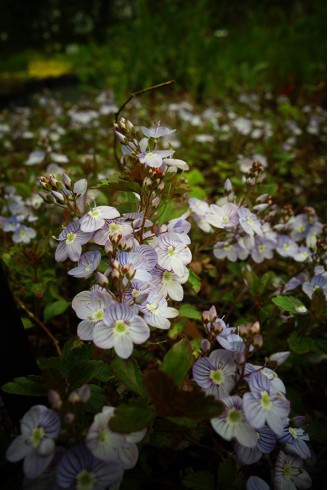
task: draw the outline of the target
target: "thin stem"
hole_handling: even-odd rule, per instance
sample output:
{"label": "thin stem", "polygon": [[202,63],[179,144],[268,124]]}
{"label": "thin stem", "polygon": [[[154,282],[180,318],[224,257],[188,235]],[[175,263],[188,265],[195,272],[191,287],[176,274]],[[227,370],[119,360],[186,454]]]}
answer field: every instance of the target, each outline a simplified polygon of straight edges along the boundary
{"label": "thin stem", "polygon": [[[117,123],[119,115],[126,106],[133,98],[143,94],[150,91],[166,86],[170,85],[175,82],[175,80],[172,80],[164,82],[161,83],[132,93],[120,107],[118,111],[115,114],[115,122]],[[115,136],[115,132],[114,135],[114,156],[118,167],[119,169],[120,160],[117,154],[117,139]]]}
{"label": "thin stem", "polygon": [[17,297],[15,298],[20,307],[26,312],[29,317],[43,329],[52,341],[54,345],[59,356],[60,357],[62,356],[62,352],[60,348],[58,340],[54,337],[44,323],[35,316],[33,312],[31,312],[25,304]]}

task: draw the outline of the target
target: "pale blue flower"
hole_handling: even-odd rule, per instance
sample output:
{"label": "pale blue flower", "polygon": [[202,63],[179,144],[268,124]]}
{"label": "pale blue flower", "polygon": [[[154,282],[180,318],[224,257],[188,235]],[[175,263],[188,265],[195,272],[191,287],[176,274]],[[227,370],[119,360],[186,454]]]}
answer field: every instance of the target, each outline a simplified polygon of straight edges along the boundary
{"label": "pale blue flower", "polygon": [[156,249],[155,249],[158,255],[158,264],[163,268],[169,271],[173,270],[173,271],[177,276],[182,277],[185,275],[185,266],[190,263],[192,259],[192,255],[190,249],[183,243],[172,240],[167,233],[159,236],[157,243]]}
{"label": "pale blue flower", "polygon": [[77,333],[82,340],[93,340],[93,332],[95,325],[103,320],[105,309],[114,302],[110,294],[104,289],[96,285],[89,291],[82,291],[75,296],[72,302],[72,307],[75,311],[78,318],[82,319],[78,326]]}
{"label": "pale blue flower", "polygon": [[96,270],[100,263],[101,259],[101,255],[99,251],[95,250],[96,251],[90,251],[83,254],[79,259],[78,266],[68,271],[68,274],[78,278],[89,277]]}
{"label": "pale blue flower", "polygon": [[59,416],[53,411],[42,405],[36,405],[29,410],[24,416],[21,422],[21,430],[22,434],[15,439],[8,448],[6,454],[6,458],[11,462],[16,462],[24,458],[23,468],[25,475],[29,478],[34,479],[41,475],[44,470],[48,467],[55,455],[55,440],[59,435],[61,428],[61,424]]}
{"label": "pale blue flower", "polygon": [[279,438],[279,442],[286,445],[285,447],[285,451],[295,456],[301,457],[303,459],[307,459],[311,457],[311,453],[309,448],[307,444],[306,444],[310,439],[308,435],[302,428],[298,427],[291,427],[289,419],[287,419],[284,428],[284,435]]}
{"label": "pale blue flower", "polygon": [[81,231],[86,232],[93,232],[98,230],[105,225],[106,220],[111,220],[116,218],[120,216],[118,210],[113,207],[109,206],[99,206],[93,208],[80,219],[80,227]]}
{"label": "pale blue flower", "polygon": [[86,446],[75,446],[64,453],[60,460],[57,470],[57,481],[60,486],[65,489],[88,490],[105,490],[111,485],[121,480],[123,476],[123,466],[118,462],[105,462],[98,459],[94,456]]}
{"label": "pale blue flower", "polygon": [[212,351],[209,357],[203,357],[197,360],[194,365],[192,370],[195,381],[203,390],[206,394],[211,395],[218,399],[221,399],[229,395],[235,384],[234,376],[236,369],[236,365],[233,358],[233,354],[231,352],[221,349]]}
{"label": "pale blue flower", "polygon": [[143,437],[146,431],[147,430],[140,431],[136,433],[126,434],[121,434],[114,432],[109,428],[108,424],[115,413],[115,407],[104,406],[100,414],[95,415],[94,420],[89,429],[86,438],[86,444],[95,457],[103,461],[110,462],[119,462],[125,469],[129,469],[135,466],[138,458],[138,449],[135,443],[140,441]]}
{"label": "pale blue flower", "polygon": [[149,328],[144,319],[139,316],[137,307],[131,307],[125,304],[121,304],[117,303],[109,306],[106,308],[103,321],[95,325],[93,333],[93,340],[96,345],[104,349],[108,349],[113,348],[118,356],[124,359],[128,358],[132,354],[133,348],[133,344],[142,344],[149,338],[150,334]]}
{"label": "pale blue flower", "polygon": [[297,254],[298,250],[298,245],[292,240],[287,236],[283,235],[278,235],[277,241],[276,250],[282,257],[293,257]]}
{"label": "pale blue flower", "polygon": [[253,464],[260,460],[263,454],[267,454],[272,452],[276,445],[277,438],[273,431],[268,427],[264,426],[263,428],[257,430],[258,437],[257,446],[250,448],[245,446],[239,443],[235,443],[234,450],[238,459],[242,464],[249,465]]}
{"label": "pale blue flower", "polygon": [[165,298],[156,290],[150,292],[147,299],[140,307],[140,308],[144,315],[144,318],[148,325],[161,329],[170,329],[170,321],[167,319],[176,317],[179,313],[178,310],[172,307],[168,307],[168,304]]}
{"label": "pale blue flower", "polygon": [[237,395],[227,397],[222,400],[225,406],[225,411],[218,417],[211,419],[211,424],[214,430],[224,439],[229,441],[235,439],[240,443],[247,447],[255,447],[258,440],[257,433],[251,425],[246,421],[242,406],[242,399]]}
{"label": "pale blue flower", "polygon": [[246,483],[246,490],[270,490],[270,488],[268,484],[262,479],[256,476],[252,476],[250,477],[249,477]]}
{"label": "pale blue flower", "polygon": [[312,481],[308,473],[303,467],[303,459],[286,454],[282,451],[280,451],[277,458],[274,470],[274,490],[287,490],[306,489],[311,488]]}
{"label": "pale blue flower", "polygon": [[58,262],[62,262],[69,258],[73,261],[79,261],[82,251],[82,245],[86,244],[90,240],[93,235],[93,232],[86,233],[80,230],[80,225],[79,221],[74,221],[67,226],[60,234],[58,239],[60,242],[56,249],[55,256],[55,260]]}
{"label": "pale blue flower", "polygon": [[29,244],[32,239],[36,237],[36,231],[33,229],[24,225],[20,225],[15,231],[12,236],[12,240],[16,243],[22,243]]}
{"label": "pale blue flower", "polygon": [[249,377],[249,386],[251,391],[244,394],[243,401],[243,406],[246,418],[251,425],[256,429],[263,428],[266,422],[276,435],[281,437],[284,433],[283,419],[287,418],[289,413],[290,407],[289,401],[285,398],[284,394],[276,389],[268,378],[261,371],[252,373]]}
{"label": "pale blue flower", "polygon": [[243,207],[238,209],[239,224],[243,229],[246,233],[252,236],[254,235],[254,233],[261,236],[263,235],[261,224],[259,220],[255,214],[250,212],[247,208]]}

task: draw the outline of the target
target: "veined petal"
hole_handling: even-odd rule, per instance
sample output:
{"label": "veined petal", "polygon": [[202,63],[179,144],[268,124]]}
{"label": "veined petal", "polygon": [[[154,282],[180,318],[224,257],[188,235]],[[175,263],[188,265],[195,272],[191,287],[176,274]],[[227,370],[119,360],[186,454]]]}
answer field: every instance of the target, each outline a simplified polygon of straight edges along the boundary
{"label": "veined petal", "polygon": [[26,441],[26,436],[22,435],[20,435],[12,441],[6,452],[6,458],[11,462],[16,462],[26,457],[26,456],[32,449],[31,445]]}
{"label": "veined petal", "polygon": [[86,319],[79,323],[77,331],[77,334],[81,340],[90,341],[88,340],[93,340],[93,335],[95,324],[93,321]]}
{"label": "veined petal", "polygon": [[106,349],[112,348],[114,345],[115,340],[114,339],[113,329],[110,327],[101,322],[101,323],[96,324],[93,333],[93,342],[99,347]]}
{"label": "veined petal", "polygon": [[114,343],[114,347],[115,351],[120,358],[126,359],[132,354],[133,348],[133,343],[129,335],[122,335],[116,336],[115,334]]}

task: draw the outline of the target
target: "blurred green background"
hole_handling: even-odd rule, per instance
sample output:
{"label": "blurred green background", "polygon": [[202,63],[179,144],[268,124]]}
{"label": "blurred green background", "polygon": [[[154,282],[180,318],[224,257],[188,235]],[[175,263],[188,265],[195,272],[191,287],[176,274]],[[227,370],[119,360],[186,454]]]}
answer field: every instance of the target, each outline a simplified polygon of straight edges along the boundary
{"label": "blurred green background", "polygon": [[205,96],[217,97],[244,89],[282,93],[295,99],[305,92],[310,93],[322,102],[326,92],[326,2],[318,0],[160,0],[36,0],[1,0],[0,33],[0,97],[9,97],[46,80],[59,80],[77,84],[84,90],[91,88],[112,88],[118,96],[125,96],[132,92],[169,79],[177,79],[176,90],[188,92],[199,101]]}

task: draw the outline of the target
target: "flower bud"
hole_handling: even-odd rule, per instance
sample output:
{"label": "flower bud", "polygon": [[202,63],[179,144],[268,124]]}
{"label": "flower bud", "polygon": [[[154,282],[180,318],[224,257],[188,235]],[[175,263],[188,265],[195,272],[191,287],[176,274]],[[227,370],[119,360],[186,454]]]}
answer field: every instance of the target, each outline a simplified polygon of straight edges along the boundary
{"label": "flower bud", "polygon": [[261,348],[263,345],[263,338],[261,334],[257,334],[253,339],[253,343],[252,341],[254,347],[256,347]]}
{"label": "flower bud", "polygon": [[97,273],[95,273],[98,284],[103,287],[107,286],[109,282],[107,277],[102,273],[98,271],[95,272]]}
{"label": "flower bud", "polygon": [[71,424],[74,420],[75,419],[75,415],[73,413],[69,412],[70,413],[65,414],[64,418],[64,422],[67,424]]}
{"label": "flower bud", "polygon": [[77,391],[73,391],[72,394],[71,392],[68,398],[68,401],[71,403],[76,403],[81,401],[80,398],[80,397]]}
{"label": "flower bud", "polygon": [[62,406],[63,402],[58,392],[52,389],[48,392],[48,397],[51,408],[55,410],[59,410]]}
{"label": "flower bud", "polygon": [[83,385],[83,386],[78,389],[78,392],[80,399],[81,402],[85,403],[90,399],[91,395],[90,387],[86,384]]}
{"label": "flower bud", "polygon": [[250,328],[250,333],[252,333],[254,335],[258,334],[260,331],[260,325],[258,321],[257,321],[253,323]]}
{"label": "flower bud", "polygon": [[52,190],[51,193],[53,197],[54,197],[57,202],[61,203],[65,202],[65,199],[63,195],[59,192]]}
{"label": "flower bud", "polygon": [[68,175],[64,173],[63,176],[63,182],[66,188],[70,190],[72,189],[72,182]]}

